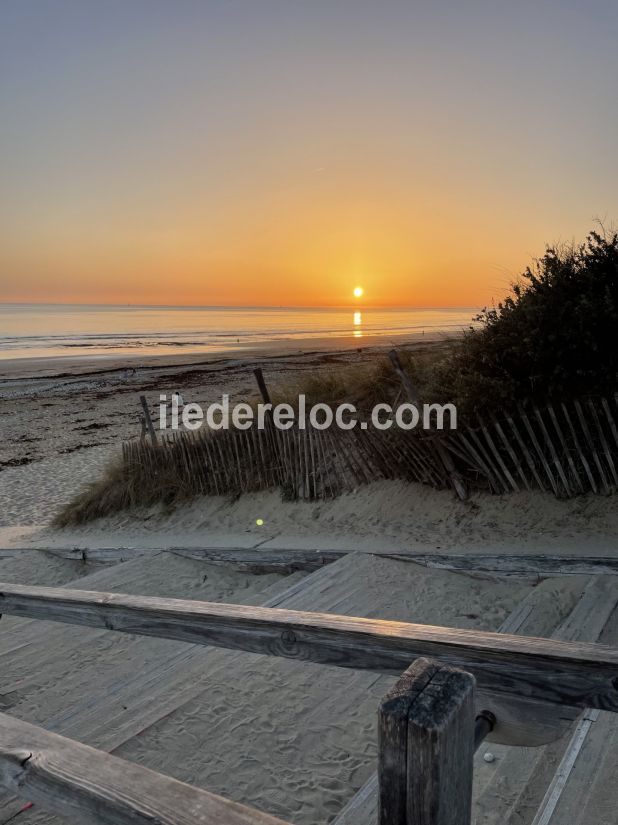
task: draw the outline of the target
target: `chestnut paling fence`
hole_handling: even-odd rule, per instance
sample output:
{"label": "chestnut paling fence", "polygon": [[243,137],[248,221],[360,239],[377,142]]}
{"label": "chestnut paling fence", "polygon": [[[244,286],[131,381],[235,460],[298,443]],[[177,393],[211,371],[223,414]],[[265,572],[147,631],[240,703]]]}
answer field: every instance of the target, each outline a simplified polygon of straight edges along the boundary
{"label": "chestnut paling fence", "polygon": [[404,479],[427,484],[437,489],[453,487],[463,499],[468,490],[485,490],[498,494],[536,489],[545,490],[563,498],[589,492],[608,495],[618,491],[618,394],[611,397],[522,405],[515,414],[502,414],[487,418],[478,417],[473,425],[439,431],[402,430],[394,424],[384,431],[370,426],[343,430],[333,426],[324,430],[296,425],[286,430],[277,429],[268,418],[265,428],[236,429],[171,433],[151,430],[149,436],[123,443],[123,459],[127,473],[146,472],[150,478],[174,478],[188,493],[222,495],[279,487],[287,499],[326,499],[378,479]]}

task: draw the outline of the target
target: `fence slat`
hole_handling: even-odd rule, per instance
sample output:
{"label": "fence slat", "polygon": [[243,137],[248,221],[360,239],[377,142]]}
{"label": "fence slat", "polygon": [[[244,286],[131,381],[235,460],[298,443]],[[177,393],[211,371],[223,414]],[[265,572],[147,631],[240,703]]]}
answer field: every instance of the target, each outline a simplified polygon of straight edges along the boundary
{"label": "fence slat", "polygon": [[478,420],[487,443],[490,449],[497,461],[499,466],[507,480],[515,491],[519,493],[519,486],[516,482],[505,463],[488,430],[480,416],[478,416]]}
{"label": "fence slat", "polygon": [[558,496],[558,487],[554,476],[550,468],[545,455],[542,450],[533,428],[528,417],[523,408],[520,408],[520,416],[526,430],[531,440],[541,464],[542,465],[549,480],[552,489],[555,495]]}
{"label": "fence slat", "polygon": [[616,472],[616,468],[599,418],[595,405],[590,398],[588,401],[588,407],[591,411],[592,417],[599,435],[600,441],[616,487],[618,487],[618,476]]}
{"label": "fence slat", "polygon": [[527,477],[523,469],[522,464],[509,440],[508,439],[500,423],[494,419],[493,422],[494,426],[500,437],[519,475],[523,482],[526,489],[530,490],[531,487]]}
{"label": "fence slat", "polygon": [[606,494],[609,494],[610,489],[608,481],[598,454],[579,401],[575,399],[574,404],[583,433],[590,448],[593,458],[601,479]]}
{"label": "fence slat", "polygon": [[549,449],[552,460],[557,469],[559,476],[563,483],[566,494],[570,495],[570,488],[567,478],[552,441],[542,416],[541,412],[535,404],[534,410],[536,418],[539,424],[546,443]]}
{"label": "fence slat", "polygon": [[584,492],[584,487],[576,467],[575,463],[559,422],[556,414],[552,405],[549,403],[547,408],[555,430],[558,436],[564,455],[566,455],[568,463],[577,486],[580,492]]}

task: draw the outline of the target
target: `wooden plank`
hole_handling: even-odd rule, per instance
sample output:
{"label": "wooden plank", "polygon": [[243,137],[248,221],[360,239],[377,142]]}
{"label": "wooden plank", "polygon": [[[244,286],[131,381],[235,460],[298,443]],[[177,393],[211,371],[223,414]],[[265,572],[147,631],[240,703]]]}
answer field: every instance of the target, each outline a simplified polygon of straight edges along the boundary
{"label": "wooden plank", "polygon": [[272,572],[289,573],[297,571],[307,571],[312,572],[334,562],[348,554],[347,550],[280,549],[260,548],[239,549],[233,548],[173,548],[168,551],[180,556],[207,561],[215,564],[230,565],[237,569],[262,573]]}
{"label": "wooden plank", "polygon": [[521,420],[522,420],[535,449],[538,457],[545,471],[555,495],[558,496],[558,489],[556,480],[552,472],[532,426],[524,409],[521,406],[519,410]]}
{"label": "wooden plank", "polygon": [[544,490],[545,486],[537,470],[536,465],[514,421],[511,417],[507,417],[507,420],[527,464],[538,484],[540,489]]}
{"label": "wooden plank", "polygon": [[523,482],[526,489],[530,490],[531,486],[523,470],[522,464],[513,447],[506,435],[500,423],[494,417],[493,421],[494,427],[498,433],[519,475]]}
{"label": "wooden plank", "polygon": [[513,554],[434,554],[403,551],[382,551],[377,554],[403,561],[413,562],[427,567],[443,569],[467,573],[485,572],[503,576],[533,576],[546,577],[568,575],[618,575],[618,557],[605,556],[583,557],[567,555]]}
{"label": "wooden plank", "polygon": [[613,417],[609,404],[606,398],[602,398],[602,405],[605,412],[606,418],[610,427],[616,447],[618,447],[618,428]]}
{"label": "wooden plank", "polygon": [[588,461],[581,447],[575,426],[574,425],[568,409],[564,402],[561,402],[561,407],[565,418],[569,426],[576,452],[583,466],[591,486],[593,492],[597,493],[597,487],[595,478]]}
{"label": "wooden plank", "polygon": [[614,481],[615,488],[618,488],[618,475],[610,449],[595,405],[590,398],[588,402],[588,407],[592,415],[606,459],[608,465],[610,469],[612,477]]}
{"label": "wooden plank", "polygon": [[4,555],[8,557],[28,552],[38,551],[61,558],[79,561],[101,563],[123,562],[142,556],[153,556],[163,552],[220,565],[228,565],[236,569],[262,573],[272,572],[287,573],[302,570],[312,572],[343,557],[348,554],[349,550],[327,549],[250,548],[220,547],[204,548],[196,547],[142,548],[79,548],[27,547],[12,549],[0,550],[0,558]]}
{"label": "wooden plank", "polygon": [[220,547],[204,548],[200,547],[186,548],[179,547],[159,548],[74,548],[32,547],[0,549],[0,558],[13,556],[29,552],[40,552],[66,559],[99,563],[128,561],[142,555],[153,556],[163,552],[252,572],[293,572],[299,570],[314,571],[351,553],[375,555],[435,568],[465,573],[488,573],[506,577],[547,577],[569,575],[618,575],[618,557],[533,554],[475,554],[424,553],[411,550],[350,549],[272,548],[259,546],[248,548]]}
{"label": "wooden plank", "polygon": [[183,783],[164,775],[0,713],[0,783],[18,796],[51,812],[72,818],[77,822],[95,825],[234,825],[285,825],[282,820]]}
{"label": "wooden plank", "polygon": [[378,715],[378,782],[379,786],[378,825],[470,825],[474,745],[474,677],[466,672],[423,659],[417,659],[406,671],[381,702]]}
{"label": "wooden plank", "polygon": [[473,428],[468,428],[468,434],[470,438],[474,443],[477,451],[482,457],[485,466],[491,469],[491,474],[490,478],[494,482],[494,486],[497,493],[504,492],[510,492],[510,488],[500,472],[500,469],[494,463],[489,453],[485,448],[477,432]]}
{"label": "wooden plank", "polygon": [[477,416],[477,417],[486,441],[502,472],[513,489],[514,491],[519,492],[519,487],[496,446],[494,441],[490,433],[481,416]]}
{"label": "wooden plank", "polygon": [[378,784],[378,775],[375,771],[364,784],[333,819],[330,825],[376,825],[378,818],[378,799],[379,795]]}
{"label": "wooden plank", "polygon": [[595,710],[589,710],[577,725],[570,740],[566,750],[538,811],[535,816],[532,825],[549,825],[580,753],[585,743],[593,723],[597,721],[601,711]]}
{"label": "wooden plank", "polygon": [[557,416],[552,405],[553,404],[548,404],[547,409],[555,430],[560,441],[563,453],[566,457],[574,479],[580,492],[584,492],[584,488],[572,455],[564,435]]}
{"label": "wooden plank", "polygon": [[541,412],[535,404],[534,410],[536,418],[540,426],[546,444],[549,448],[552,460],[558,471],[559,476],[563,483],[566,494],[570,495],[571,491],[566,474],[560,461],[556,450],[542,416]]}
{"label": "wooden plank", "polygon": [[601,645],[577,644],[475,631],[326,614],[268,608],[42,587],[28,587],[2,583],[0,587],[0,613],[49,620],[227,648],[380,673],[401,673],[407,663],[421,656],[441,658],[445,663],[472,671],[482,689],[525,699],[576,707],[595,707],[618,712],[618,650]]}
{"label": "wooden plank", "polygon": [[598,454],[585,417],[583,413],[581,405],[579,401],[575,400],[574,404],[581,427],[593,457],[603,485],[606,494],[610,494],[610,487],[602,463]]}
{"label": "wooden plank", "polygon": [[486,477],[490,485],[490,487],[494,489],[496,493],[501,493],[501,488],[500,479],[496,479],[493,471],[472,443],[472,430],[468,429],[469,440],[462,430],[458,431],[458,436],[459,440],[473,460],[477,470],[482,472]]}

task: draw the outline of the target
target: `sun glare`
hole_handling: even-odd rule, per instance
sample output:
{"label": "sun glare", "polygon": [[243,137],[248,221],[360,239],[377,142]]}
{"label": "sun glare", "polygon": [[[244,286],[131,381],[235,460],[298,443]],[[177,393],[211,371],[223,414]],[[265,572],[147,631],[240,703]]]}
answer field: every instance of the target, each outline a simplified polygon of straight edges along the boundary
{"label": "sun glare", "polygon": [[363,288],[359,286],[358,286],[354,288],[353,293],[356,298],[359,298],[363,296],[364,292]]}

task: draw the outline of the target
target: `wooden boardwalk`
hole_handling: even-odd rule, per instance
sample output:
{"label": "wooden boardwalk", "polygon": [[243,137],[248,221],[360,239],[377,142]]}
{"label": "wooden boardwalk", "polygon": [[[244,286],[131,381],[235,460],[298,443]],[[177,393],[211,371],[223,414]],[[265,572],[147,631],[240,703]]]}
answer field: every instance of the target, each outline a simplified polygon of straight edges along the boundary
{"label": "wooden boardwalk", "polygon": [[[356,785],[370,774],[375,753],[374,723],[377,704],[394,680],[361,670],[349,671],[222,650],[159,639],[4,617],[0,629],[0,697],[12,714],[100,748],[261,808],[296,823],[326,822],[339,812]],[[325,613],[435,622],[441,611],[438,586],[433,604],[426,592],[437,576],[447,576],[465,605],[465,593],[485,588],[492,604],[499,590],[517,606],[502,627],[502,632],[544,635],[559,626],[554,638],[591,639],[611,630],[618,594],[617,578],[569,576],[557,594],[550,579],[532,589],[512,579],[502,582],[419,568],[395,559],[357,553],[342,558],[304,578],[296,573],[290,586],[282,590],[283,580],[270,578],[272,593],[265,604],[290,611],[309,610]],[[209,565],[161,554],[98,571],[74,583],[76,589],[149,591],[147,571],[161,564],[190,567],[193,575]],[[519,798],[495,820],[507,822],[520,811],[534,759],[519,748],[503,754],[493,772],[477,765],[477,824],[490,825],[482,817],[481,799],[491,799],[492,787],[500,787],[500,768],[518,779]],[[337,818],[338,825],[370,821],[375,807],[375,783],[370,781]],[[559,825],[558,810],[569,802],[560,781],[565,771],[549,782],[548,798],[541,803],[537,825]],[[304,806],[302,782],[314,783],[322,765],[336,764],[336,773],[328,776],[320,806]],[[271,782],[257,786],[251,760],[272,761]],[[35,807],[19,814],[21,823],[52,822],[50,815]],[[6,585],[2,598],[11,612],[27,589]],[[20,804],[4,795],[0,822],[9,822],[20,809]],[[249,759],[249,769],[241,773],[228,769],[235,752]],[[260,714],[273,690],[279,699],[276,715]],[[577,777],[584,765],[579,749],[569,766],[569,776]],[[294,747],[281,748],[280,735],[282,730],[294,731]],[[195,738],[195,730],[207,731],[208,747],[204,753]],[[423,617],[417,614],[415,588],[425,596]],[[601,728],[589,728],[584,745],[594,744]],[[325,707],[336,724],[319,728]],[[551,598],[552,609],[536,616],[539,604]],[[223,712],[225,736],[213,737]],[[47,710],[42,715],[38,699],[44,690]],[[303,701],[307,685],[312,687],[310,705]],[[492,815],[501,808],[494,802],[487,808]],[[249,736],[247,709],[252,708]],[[119,771],[109,781],[122,781]],[[601,757],[598,761],[600,775],[605,764]]]}
{"label": "wooden boardwalk", "polygon": [[[487,745],[475,756],[475,782],[473,798],[473,825],[532,825],[551,825],[615,825],[616,795],[607,781],[615,763],[610,748],[618,743],[618,726],[613,714],[586,711],[583,715],[584,720],[593,717],[595,726],[586,752],[571,755],[583,777],[579,778],[577,770],[565,777],[563,764],[552,778],[543,767],[544,758],[555,763],[556,753],[567,755],[572,736],[576,736],[581,727],[576,724],[565,738],[544,748],[515,748],[497,745]],[[558,623],[551,638],[616,644],[618,640],[618,582],[610,576],[590,581],[568,616]],[[335,819],[331,825],[375,825],[378,818],[378,776],[374,773]],[[534,590],[501,626],[500,633],[539,633],[535,613],[538,602]],[[535,774],[545,776],[547,786],[547,799],[538,799],[545,789],[542,781],[535,780]],[[487,750],[493,753],[496,762],[485,763],[482,756]],[[582,794],[586,800],[587,819],[581,808]]]}
{"label": "wooden boardwalk", "polygon": [[[349,671],[161,640],[5,617],[0,624],[0,693],[12,695],[11,713],[62,734],[144,764],[234,799],[239,799],[298,823],[326,821],[334,815],[372,768],[376,753],[375,720],[377,704],[393,679],[359,671]],[[415,588],[432,588],[435,574],[400,562],[365,556],[347,557],[302,579],[296,574],[292,586],[281,592],[282,582],[266,602],[269,606],[436,622],[441,614],[437,588],[431,611],[420,615],[415,608]],[[148,569],[157,564],[157,559],[138,560],[98,571],[74,583],[77,588],[149,592]],[[203,730],[220,730],[221,695],[254,710],[251,737],[235,725],[210,746],[208,758],[196,745],[191,726],[196,718]],[[337,761],[337,779],[330,779],[319,811],[302,810],[303,789],[297,785],[299,775],[309,784],[322,774],[324,763]],[[268,788],[256,785],[249,769],[239,777],[223,767],[243,750],[253,760],[272,760],[272,778]],[[475,582],[492,603],[495,598],[517,600],[528,588],[518,583]],[[262,698],[270,697],[275,690],[281,702],[275,719],[259,713]],[[325,707],[339,723],[316,740],[312,730],[320,730],[320,717]],[[51,821],[35,808],[19,816],[24,824]],[[37,698],[43,691],[56,709],[51,715],[41,716]],[[453,574],[453,578],[463,605],[471,579]],[[6,800],[0,822],[6,822],[20,805]],[[291,731],[301,728],[283,747],[277,736],[277,729]],[[385,612],[378,605],[396,594],[397,607]],[[311,685],[312,702],[301,702],[307,685]],[[133,666],[130,674],[115,665],[130,662]],[[67,659],[75,665],[69,674],[63,673]],[[199,570],[201,563],[178,559],[178,564],[192,564]],[[289,761],[297,763],[299,771],[290,773]],[[301,810],[290,809],[296,798]],[[575,577],[573,587],[582,587]]]}

